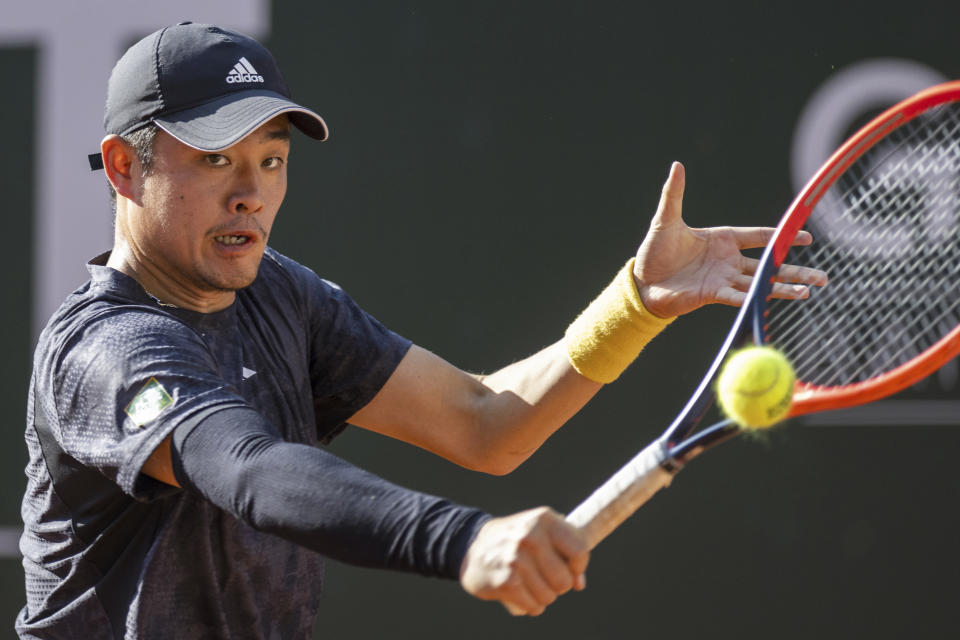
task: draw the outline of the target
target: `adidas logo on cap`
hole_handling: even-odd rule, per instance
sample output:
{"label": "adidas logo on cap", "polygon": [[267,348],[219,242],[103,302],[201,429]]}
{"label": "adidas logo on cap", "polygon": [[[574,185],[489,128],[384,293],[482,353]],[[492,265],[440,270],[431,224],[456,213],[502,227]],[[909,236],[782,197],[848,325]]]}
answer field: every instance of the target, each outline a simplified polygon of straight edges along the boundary
{"label": "adidas logo on cap", "polygon": [[229,72],[226,78],[226,83],[264,83],[263,75],[259,75],[255,69],[245,57],[241,57],[239,60]]}

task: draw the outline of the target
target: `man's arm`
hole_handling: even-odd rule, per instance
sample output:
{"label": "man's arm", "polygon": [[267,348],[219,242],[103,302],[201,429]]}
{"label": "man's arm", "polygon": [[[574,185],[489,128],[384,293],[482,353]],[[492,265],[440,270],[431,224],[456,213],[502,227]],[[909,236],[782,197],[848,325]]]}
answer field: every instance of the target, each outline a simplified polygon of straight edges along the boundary
{"label": "man's arm", "polygon": [[543,507],[499,518],[428,495],[402,488],[361,470],[319,448],[283,441],[253,409],[232,407],[210,413],[195,424],[182,424],[158,447],[142,471],[154,478],[202,494],[207,500],[259,530],[269,532],[329,556],[355,564],[457,578],[465,590],[478,598],[499,601],[514,615],[538,615],[560,595],[572,589],[584,589],[589,550],[582,535],[553,510]]}
{"label": "man's arm", "polygon": [[414,345],[374,399],[349,420],[353,424],[419,446],[465,467],[499,475],[508,473],[527,458],[560,426],[576,413],[603,386],[582,376],[570,365],[562,343],[558,342],[530,357],[487,376],[475,376],[465,373],[429,351]]}
{"label": "man's arm", "polygon": [[[507,473],[521,463],[598,391],[602,384],[580,374],[571,363],[566,340],[562,340],[531,356],[487,376],[471,376],[418,346],[413,347],[375,398],[351,418],[350,423],[417,445],[464,466],[496,474]],[[710,303],[740,305],[751,282],[758,261],[743,256],[741,250],[765,246],[774,230],[766,228],[729,228],[691,229],[681,218],[685,175],[683,166],[675,162],[663,189],[658,209],[633,264],[632,282],[641,307],[653,320],[678,316]],[[780,298],[800,298],[808,295],[807,285],[826,283],[826,275],[816,270],[786,266],[781,270],[772,294]],[[813,238],[801,231],[796,242],[808,245]],[[626,352],[625,364],[637,354]]]}

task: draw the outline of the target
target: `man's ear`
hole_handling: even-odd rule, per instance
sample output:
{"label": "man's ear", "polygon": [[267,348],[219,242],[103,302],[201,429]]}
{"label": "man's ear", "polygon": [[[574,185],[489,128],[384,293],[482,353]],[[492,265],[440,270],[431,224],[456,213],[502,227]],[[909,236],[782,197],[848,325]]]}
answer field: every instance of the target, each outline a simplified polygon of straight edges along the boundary
{"label": "man's ear", "polygon": [[135,150],[118,135],[110,134],[101,141],[101,152],[106,176],[119,196],[136,201],[136,191],[134,183],[134,170],[138,162]]}

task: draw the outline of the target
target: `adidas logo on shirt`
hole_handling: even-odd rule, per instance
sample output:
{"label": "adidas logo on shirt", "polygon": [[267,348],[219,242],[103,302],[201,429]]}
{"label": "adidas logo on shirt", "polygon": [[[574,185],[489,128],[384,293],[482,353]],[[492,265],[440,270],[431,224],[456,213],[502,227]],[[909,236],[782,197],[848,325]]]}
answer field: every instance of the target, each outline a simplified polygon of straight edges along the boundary
{"label": "adidas logo on shirt", "polygon": [[263,75],[259,75],[255,69],[245,57],[241,57],[239,60],[229,72],[226,78],[226,83],[264,83]]}

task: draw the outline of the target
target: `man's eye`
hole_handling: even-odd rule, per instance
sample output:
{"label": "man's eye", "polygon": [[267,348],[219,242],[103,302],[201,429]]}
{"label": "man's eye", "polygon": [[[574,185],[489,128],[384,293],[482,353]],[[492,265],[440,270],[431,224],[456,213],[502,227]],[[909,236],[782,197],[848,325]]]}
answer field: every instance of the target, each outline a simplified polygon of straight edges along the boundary
{"label": "man's eye", "polygon": [[270,157],[264,161],[263,166],[267,168],[279,168],[284,163],[283,158],[279,157]]}
{"label": "man's eye", "polygon": [[208,164],[215,166],[224,166],[228,164],[228,160],[225,155],[219,154],[208,154],[204,157]]}

